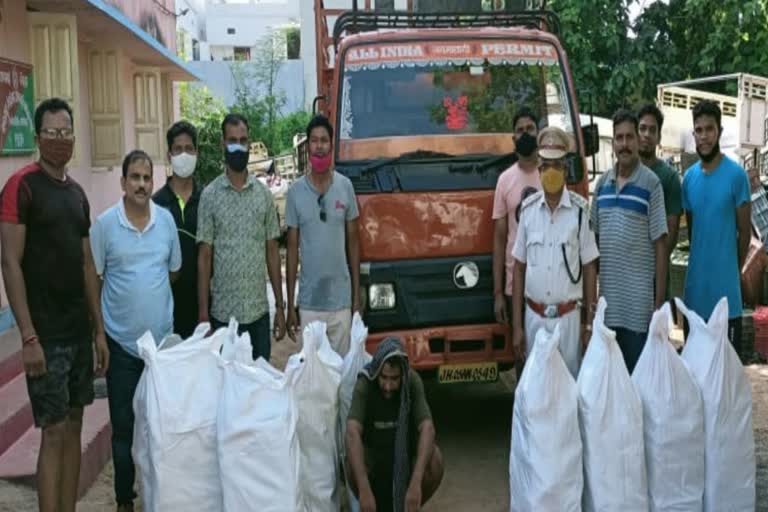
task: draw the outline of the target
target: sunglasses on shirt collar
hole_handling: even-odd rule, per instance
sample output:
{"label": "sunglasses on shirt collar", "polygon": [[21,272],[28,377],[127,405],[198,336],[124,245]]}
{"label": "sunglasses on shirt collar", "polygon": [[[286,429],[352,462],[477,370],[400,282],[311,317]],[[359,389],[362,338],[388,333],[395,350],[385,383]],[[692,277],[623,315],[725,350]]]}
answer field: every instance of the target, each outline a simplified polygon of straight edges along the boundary
{"label": "sunglasses on shirt collar", "polygon": [[320,194],[317,199],[317,203],[320,209],[319,216],[321,222],[326,222],[326,213],[324,201],[324,194]]}

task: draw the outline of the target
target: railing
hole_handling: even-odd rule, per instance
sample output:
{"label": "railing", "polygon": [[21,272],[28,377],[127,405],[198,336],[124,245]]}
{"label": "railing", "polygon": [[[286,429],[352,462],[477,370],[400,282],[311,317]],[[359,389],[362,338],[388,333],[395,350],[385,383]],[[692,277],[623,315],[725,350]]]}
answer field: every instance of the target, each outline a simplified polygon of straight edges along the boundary
{"label": "railing", "polygon": [[554,12],[545,10],[529,10],[514,12],[440,13],[384,12],[354,10],[343,12],[336,21],[333,32],[333,40],[334,46],[338,46],[338,41],[342,35],[382,29],[405,28],[471,28],[494,27],[524,27],[534,29],[544,29],[558,36],[560,32],[560,22],[558,17]]}

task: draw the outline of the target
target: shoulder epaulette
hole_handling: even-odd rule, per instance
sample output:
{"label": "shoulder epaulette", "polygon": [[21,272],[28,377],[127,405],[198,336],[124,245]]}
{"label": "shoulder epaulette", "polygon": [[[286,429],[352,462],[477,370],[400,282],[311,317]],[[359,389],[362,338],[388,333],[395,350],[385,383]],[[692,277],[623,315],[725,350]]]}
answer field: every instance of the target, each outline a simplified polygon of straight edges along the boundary
{"label": "shoulder epaulette", "polygon": [[525,199],[521,205],[521,211],[526,208],[540,200],[543,194],[543,191],[538,191],[525,198]]}
{"label": "shoulder epaulette", "polygon": [[587,209],[588,205],[587,201],[584,197],[577,193],[572,191],[568,191],[570,195],[571,202],[583,209]]}

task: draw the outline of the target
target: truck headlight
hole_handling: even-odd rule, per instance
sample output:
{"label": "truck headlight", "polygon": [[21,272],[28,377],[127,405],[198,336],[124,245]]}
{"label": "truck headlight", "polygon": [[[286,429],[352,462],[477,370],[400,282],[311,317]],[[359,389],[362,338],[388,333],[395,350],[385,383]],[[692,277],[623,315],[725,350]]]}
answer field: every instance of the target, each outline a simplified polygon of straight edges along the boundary
{"label": "truck headlight", "polygon": [[394,287],[394,285],[390,283],[384,284],[373,284],[369,286],[368,297],[369,308],[372,310],[378,310],[391,309],[395,308],[396,302]]}

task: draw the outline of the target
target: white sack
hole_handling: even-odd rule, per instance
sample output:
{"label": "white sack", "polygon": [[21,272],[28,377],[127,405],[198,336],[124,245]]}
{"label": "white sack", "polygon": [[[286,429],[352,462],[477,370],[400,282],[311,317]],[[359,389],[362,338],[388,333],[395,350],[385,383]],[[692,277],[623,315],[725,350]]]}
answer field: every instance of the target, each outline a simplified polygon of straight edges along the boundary
{"label": "white sack", "polygon": [[146,365],[137,387],[133,402],[135,417],[133,455],[138,470],[142,488],[143,510],[147,512],[163,512],[175,510],[203,510],[215,512],[223,509],[216,446],[216,421],[222,378],[216,354],[221,343],[220,337],[205,337],[210,324],[201,324],[189,339],[182,341],[175,335],[167,338],[157,348],[151,333],[147,333],[138,340],[139,354]]}
{"label": "white sack", "polygon": [[578,389],[559,351],[560,328],[558,324],[552,334],[542,328],[537,332],[533,350],[527,359],[525,367],[516,389],[514,402],[509,467],[511,507],[511,512],[536,512],[543,511],[580,512],[583,487],[582,445],[579,428],[578,411]]}
{"label": "white sack", "polygon": [[218,413],[218,455],[221,471],[224,508],[227,512],[254,510],[262,512],[281,512],[297,510],[299,497],[299,449],[296,429],[298,413],[294,397],[293,382],[300,367],[282,374],[261,357],[254,363],[251,359],[251,341],[247,333],[242,336],[230,336],[225,341],[220,362],[223,369],[223,386]]}
{"label": "white sack", "polygon": [[651,512],[685,512],[702,510],[705,478],[704,461],[704,408],[699,388],[690,372],[669,341],[669,333],[672,320],[670,306],[667,302],[663,307],[654,313],[649,330],[648,339],[631,377],[642,402],[645,452],[650,508]]}
{"label": "white sack", "polygon": [[705,464],[706,478],[704,500],[704,512],[751,512],[755,511],[756,491],[756,466],[753,428],[751,387],[738,356],[727,338],[728,320],[728,304],[726,298],[722,298],[716,306],[707,323],[693,311],[689,311],[681,300],[675,298],[678,309],[687,317],[690,329],[682,355],[701,390],[704,404]]}
{"label": "white sack", "polygon": [[584,470],[584,488],[583,507],[586,512],[648,512],[648,502],[643,433],[643,415],[641,401],[631,381],[621,352],[616,340],[616,333],[604,325],[606,302],[602,296],[599,301],[593,324],[593,333],[581,367],[577,382],[579,393],[579,416],[583,446]]}
{"label": "white sack", "polygon": [[326,324],[322,322],[311,322],[303,331],[303,351],[290,357],[285,372],[300,371],[294,385],[296,401],[299,413],[297,429],[300,447],[300,462],[299,471],[301,504],[298,510],[302,512],[338,512],[340,505],[336,489],[338,478],[338,468],[337,429],[339,409],[339,390],[343,360],[332,348],[326,334]]}
{"label": "white sack", "polygon": [[[352,400],[354,389],[359,373],[372,358],[366,351],[365,345],[368,333],[368,329],[364,324],[359,312],[354,313],[351,326],[350,349],[343,359],[341,375],[341,383],[339,389],[339,434],[338,438],[339,456],[345,471],[345,476],[348,482],[352,477],[350,470],[346,466],[345,445],[346,423]],[[347,485],[347,501],[349,512],[359,512],[359,503]]]}

